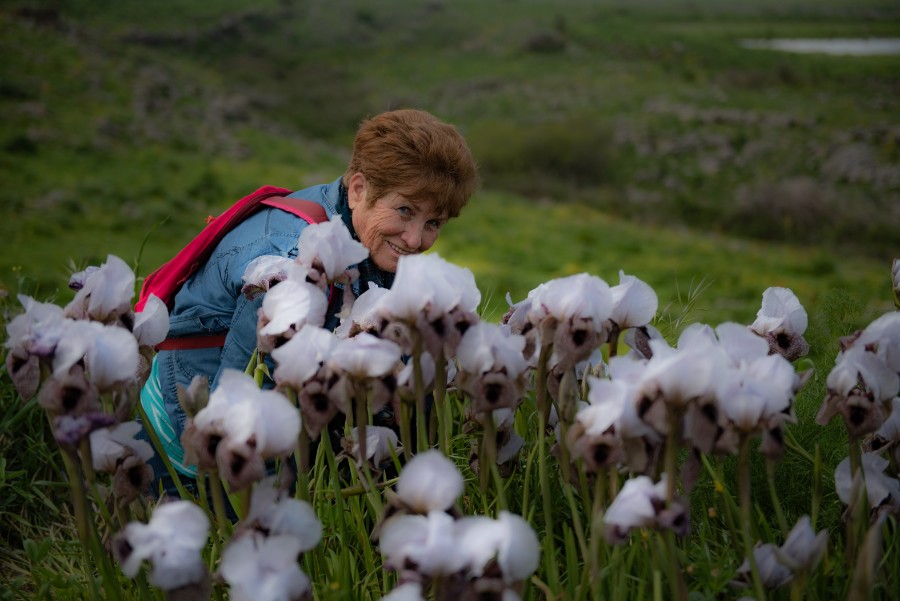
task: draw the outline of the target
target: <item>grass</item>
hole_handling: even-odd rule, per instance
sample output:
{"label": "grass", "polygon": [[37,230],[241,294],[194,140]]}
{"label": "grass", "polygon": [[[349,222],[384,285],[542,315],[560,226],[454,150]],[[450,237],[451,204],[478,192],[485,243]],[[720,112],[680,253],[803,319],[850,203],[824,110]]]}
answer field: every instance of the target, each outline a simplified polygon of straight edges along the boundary
{"label": "grass", "polygon": [[[50,0],[40,6],[58,11],[55,23],[22,14],[33,2],[15,2],[0,11],[0,239],[0,290],[5,291],[4,316],[17,312],[16,291],[61,302],[71,294],[64,286],[68,273],[116,253],[146,274],[189,240],[207,217],[264,183],[299,188],[339,176],[358,120],[386,108],[413,104],[454,122],[468,138],[485,172],[485,187],[442,235],[434,251],[474,272],[483,294],[483,318],[496,321],[506,310],[505,294],[517,301],[549,278],[585,271],[616,285],[620,269],[650,283],[660,296],[660,328],[673,333],[689,322],[752,321],[767,286],[789,286],[809,310],[815,377],[797,403],[801,422],[791,430],[802,448],[823,448],[828,525],[840,520],[830,480],[844,443],[841,427],[812,425],[838,338],[890,309],[890,259],[896,250],[898,179],[889,177],[900,161],[895,122],[897,57],[843,58],[745,51],[735,41],[747,37],[898,36],[900,11],[887,0],[635,2],[501,0],[485,2],[258,2],[251,8],[235,0],[106,3]],[[57,453],[47,445],[48,426],[33,404],[21,406],[4,379],[0,388],[0,508],[5,599],[25,595],[80,599],[78,553]],[[790,518],[806,511],[812,474],[806,458],[791,454],[776,474]],[[721,590],[740,559],[734,553],[718,563],[716,542],[694,548],[688,565],[711,590]],[[855,144],[882,177],[855,181],[828,168],[836,152]],[[798,177],[818,183],[807,206],[826,209],[807,227],[788,209],[800,202],[783,185]],[[337,574],[347,549],[331,547],[316,560]],[[653,573],[642,570],[622,590],[651,594]],[[697,503],[697,538],[720,527]],[[559,542],[564,564],[576,545],[569,525]],[[699,494],[711,507],[722,501],[706,478]],[[629,574],[644,538],[618,559]],[[832,560],[826,568],[829,580],[841,576],[842,565]],[[538,475],[520,473],[516,485],[529,481],[533,495]],[[474,495],[464,501],[472,511],[488,504]],[[462,438],[454,449],[461,465],[468,453]],[[237,23],[237,33],[220,34],[226,23]],[[739,197],[758,203],[738,212]],[[770,502],[761,497],[758,507],[766,515]]]}

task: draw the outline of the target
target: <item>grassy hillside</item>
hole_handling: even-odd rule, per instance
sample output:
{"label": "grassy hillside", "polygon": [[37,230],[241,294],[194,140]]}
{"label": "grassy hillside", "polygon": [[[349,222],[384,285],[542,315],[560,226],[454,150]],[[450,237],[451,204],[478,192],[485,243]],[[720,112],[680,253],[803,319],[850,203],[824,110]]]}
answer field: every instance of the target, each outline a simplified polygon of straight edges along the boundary
{"label": "grassy hillside", "polygon": [[[505,291],[518,298],[547,276],[589,269],[614,282],[620,267],[659,286],[664,303],[710,281],[706,307],[711,318],[747,318],[767,284],[790,285],[809,303],[834,286],[874,297],[895,247],[899,218],[897,59],[806,56],[744,50],[737,43],[743,37],[897,35],[900,11],[890,2],[671,2],[535,2],[526,0],[439,2],[273,2],[124,2],[84,1],[17,2],[0,11],[0,145],[1,209],[0,234],[8,243],[0,259],[0,280],[8,291],[66,295],[58,289],[69,267],[101,262],[109,251],[136,262],[144,274],[181,246],[209,215],[263,182],[293,187],[331,179],[342,171],[356,122],[368,114],[398,106],[422,106],[457,124],[470,140],[484,171],[485,187],[459,222],[448,229],[438,250],[449,258],[469,263],[493,300],[487,311],[501,312]],[[779,245],[739,241],[747,237]]]}

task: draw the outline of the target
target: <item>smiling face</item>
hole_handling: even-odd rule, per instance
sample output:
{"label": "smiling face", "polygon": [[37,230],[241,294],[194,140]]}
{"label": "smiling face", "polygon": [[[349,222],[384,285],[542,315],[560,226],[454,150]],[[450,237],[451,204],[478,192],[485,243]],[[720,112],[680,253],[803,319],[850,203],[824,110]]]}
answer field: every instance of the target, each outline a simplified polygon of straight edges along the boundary
{"label": "smiling face", "polygon": [[432,247],[439,234],[441,227],[447,220],[447,215],[438,211],[432,200],[413,200],[393,191],[372,202],[368,197],[365,176],[358,172],[351,177],[348,187],[348,199],[352,215],[353,226],[361,242],[368,250],[374,262],[380,269],[396,273],[399,256],[422,253]]}

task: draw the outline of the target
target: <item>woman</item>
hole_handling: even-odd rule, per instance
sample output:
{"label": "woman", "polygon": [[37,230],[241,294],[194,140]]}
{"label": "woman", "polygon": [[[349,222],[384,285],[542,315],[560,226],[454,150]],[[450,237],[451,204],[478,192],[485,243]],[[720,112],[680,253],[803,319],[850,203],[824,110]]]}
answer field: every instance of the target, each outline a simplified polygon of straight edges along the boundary
{"label": "woman", "polygon": [[[400,256],[425,252],[433,245],[446,221],[458,215],[480,183],[469,147],[456,129],[423,110],[388,111],[362,123],[357,133],[349,166],[343,176],[332,183],[313,186],[289,195],[321,204],[328,217],[339,215],[354,237],[369,250],[370,257],[357,266],[361,274],[353,289],[357,297],[373,283],[390,288]],[[256,346],[257,313],[263,296],[250,300],[241,294],[243,272],[252,260],[263,255],[296,256],[296,242],[307,222],[294,214],[275,208],[264,208],[238,225],[221,240],[206,263],[187,281],[175,297],[170,316],[170,337],[188,337],[227,331],[223,347],[159,351],[151,377],[142,394],[142,403],[175,468],[190,481],[197,471],[184,463],[180,439],[187,418],[178,401],[177,386],[187,387],[196,374],[206,375],[213,391],[224,368],[244,370]],[[160,459],[153,458],[155,480],[162,479],[167,492],[176,492]],[[335,329],[341,294],[334,294],[324,327]]]}

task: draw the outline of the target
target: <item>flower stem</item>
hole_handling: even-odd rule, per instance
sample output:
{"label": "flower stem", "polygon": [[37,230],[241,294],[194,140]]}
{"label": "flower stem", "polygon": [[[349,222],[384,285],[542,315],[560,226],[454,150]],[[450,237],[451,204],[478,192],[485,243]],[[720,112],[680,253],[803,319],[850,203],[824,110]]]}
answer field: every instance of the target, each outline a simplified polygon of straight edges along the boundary
{"label": "flower stem", "polygon": [[413,444],[411,430],[411,424],[410,405],[405,401],[401,401],[400,406],[400,437],[404,456],[407,461],[411,459],[413,454]]}
{"label": "flower stem", "polygon": [[538,462],[545,530],[543,542],[545,546],[544,557],[547,564],[547,576],[551,586],[559,586],[559,570],[555,548],[554,522],[553,518],[554,514],[553,503],[548,475],[546,449],[546,418],[539,412],[539,436],[538,445],[539,453]]}
{"label": "flower stem", "polygon": [[667,404],[667,411],[669,419],[664,460],[664,469],[667,477],[666,496],[667,505],[671,505],[675,498],[677,478],[677,463],[683,410],[679,407]]}
{"label": "flower stem", "polygon": [[739,445],[738,470],[739,504],[742,531],[744,543],[744,551],[750,566],[754,590],[759,601],[766,601],[765,593],[753,550],[753,539],[751,529],[751,513],[752,507],[751,503],[750,468],[750,452],[751,436],[741,432]]}
{"label": "flower stem", "polygon": [[426,418],[426,408],[424,382],[421,362],[422,344],[420,336],[416,336],[412,357],[416,404],[417,451],[421,452],[425,450],[430,446],[428,438],[428,428]]}
{"label": "flower stem", "polygon": [[452,413],[450,405],[446,399],[446,360],[442,349],[435,361],[434,410],[437,416],[438,424],[438,439],[439,447],[444,454],[449,457],[450,451],[450,441],[452,433]]}
{"label": "flower stem", "polygon": [[776,465],[774,460],[766,458],[766,465],[767,481],[771,499],[776,515],[779,526],[782,531],[784,537],[786,538],[790,532],[780,501],[775,484],[774,478]]}
{"label": "flower stem", "polygon": [[541,424],[544,428],[549,421],[550,411],[550,404],[547,398],[547,363],[551,355],[553,344],[546,344],[541,347],[535,379],[535,401],[538,413],[542,417]]}
{"label": "flower stem", "polygon": [[162,461],[182,500],[193,500],[194,497],[187,491],[166,452],[140,400],[137,401],[136,407],[145,431],[150,439],[156,453]]}
{"label": "flower stem", "polygon": [[220,538],[223,541],[228,539],[230,532],[230,521],[228,518],[225,504],[224,491],[222,483],[216,470],[209,471],[210,486],[215,516],[217,521]]}

